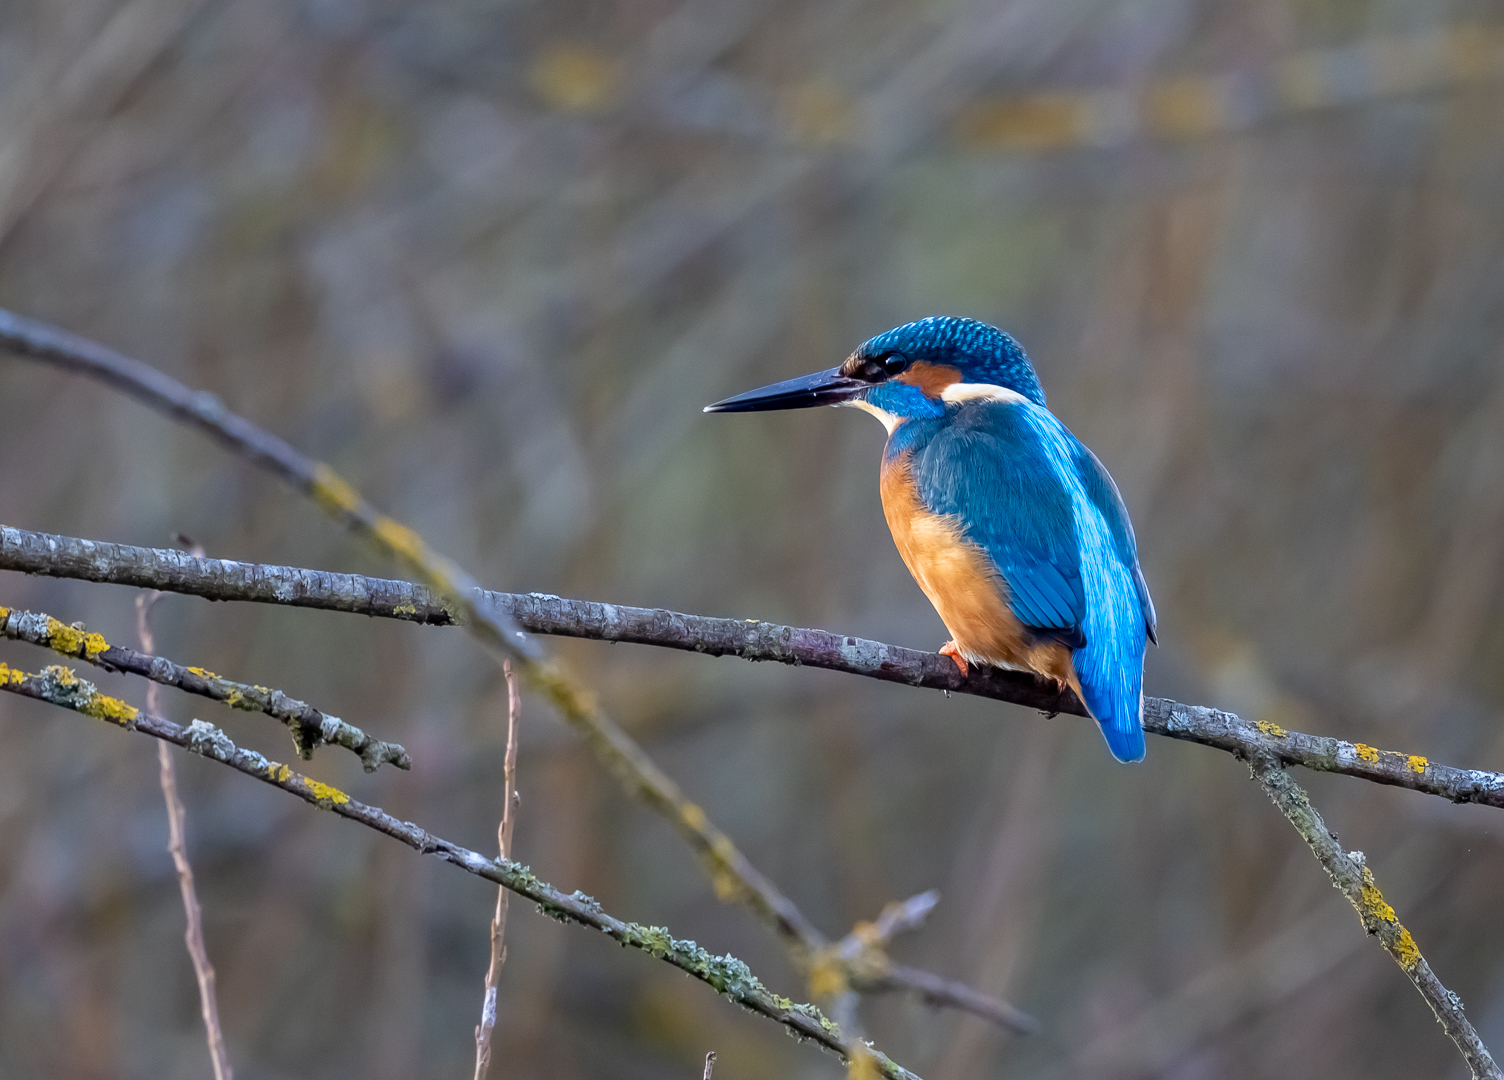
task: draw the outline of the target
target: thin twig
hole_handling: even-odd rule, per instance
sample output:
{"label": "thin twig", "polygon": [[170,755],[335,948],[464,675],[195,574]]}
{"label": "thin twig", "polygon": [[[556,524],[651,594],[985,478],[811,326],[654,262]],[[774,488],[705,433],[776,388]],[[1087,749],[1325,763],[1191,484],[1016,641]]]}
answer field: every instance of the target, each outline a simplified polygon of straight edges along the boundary
{"label": "thin twig", "polygon": [[359,755],[366,772],[374,771],[385,762],[407,770],[412,764],[403,746],[375,739],[359,728],[275,689],[237,682],[198,667],[184,667],[164,658],[109,643],[101,635],[87,631],[80,623],[66,624],[46,614],[0,608],[0,635],[45,647],[71,658],[80,659],[107,670],[129,673],[153,680],[147,694],[153,694],[158,683],[225,703],[238,710],[263,712],[282,722],[292,734],[295,750],[306,761],[320,745],[340,745]]}
{"label": "thin twig", "polygon": [[[779,1023],[797,1037],[809,1039],[845,1058],[853,1051],[838,1027],[812,1005],[798,1004],[771,992],[733,955],[715,957],[694,942],[675,938],[664,928],[626,922],[607,914],[596,900],[579,891],[568,895],[536,877],[528,868],[510,860],[488,858],[350,797],[346,792],[297,773],[287,766],[235,745],[221,729],[197,719],[185,728],[105,694],[64,666],[56,665],[31,675],[0,663],[0,689],[64,708],[166,741],[288,792],[309,803],[397,839],[421,853],[433,855],[534,902],[546,916],[600,930],[619,944],[643,951],[680,969],[751,1011]],[[914,1074],[869,1048],[887,1080],[919,1080]]]}
{"label": "thin twig", "polygon": [[[485,602],[505,611],[531,633],[650,645],[705,654],[820,668],[917,687],[983,697],[1047,711],[1086,715],[1072,693],[1058,700],[1053,686],[1026,674],[974,665],[966,677],[945,656],[815,629],[559,598],[551,595],[486,592]],[[26,531],[0,525],[0,569],[184,593],[213,600],[267,603],[399,619],[429,625],[454,625],[459,617],[428,589],[411,582],[280,566],[209,559],[197,560],[170,549],[150,549]],[[1273,723],[1248,721],[1224,711],[1157,698],[1144,699],[1145,731],[1246,756],[1270,752],[1283,762],[1443,797],[1454,802],[1504,807],[1504,773],[1444,766],[1425,757],[1285,729]]]}
{"label": "thin twig", "polygon": [[[508,891],[499,887],[497,902],[490,929],[490,960],[485,978],[482,1020],[475,1030],[476,1058],[474,1080],[484,1080],[491,1060],[491,1038],[497,1014],[498,980],[507,955],[504,938],[508,907]],[[503,812],[498,829],[498,843],[500,859],[510,860],[512,853],[512,839],[520,798],[516,788],[516,769],[518,730],[521,702],[517,678],[509,661],[503,661],[503,670],[508,692],[508,722],[504,766]]]}
{"label": "thin twig", "polygon": [[1361,851],[1345,852],[1311,803],[1308,796],[1276,758],[1266,755],[1249,759],[1250,772],[1299,833],[1326,870],[1334,886],[1343,893],[1357,911],[1365,930],[1383,945],[1430,1006],[1436,1018],[1462,1054],[1476,1080],[1504,1080],[1504,1076],[1465,1015],[1458,995],[1444,988],[1421,953],[1411,933],[1399,921],[1394,909],[1383,897]]}
{"label": "thin twig", "polygon": [[[209,1054],[216,1080],[232,1080],[233,1073],[218,1014],[215,973],[203,940],[201,908],[197,897],[193,872],[186,853],[185,828],[185,809],[177,790],[174,761],[166,742],[158,742],[159,776],[169,822],[169,851],[175,867],[186,917],[185,940],[196,977]],[[153,637],[149,624],[149,612],[161,594],[157,592],[139,593],[136,599],[138,635],[144,650],[149,653],[154,651]],[[159,715],[159,690],[157,682],[149,682],[146,690],[147,712]]]}
{"label": "thin twig", "polygon": [[703,1075],[703,1080],[712,1080],[713,1069],[717,1056],[716,1051],[711,1051],[706,1054]]}

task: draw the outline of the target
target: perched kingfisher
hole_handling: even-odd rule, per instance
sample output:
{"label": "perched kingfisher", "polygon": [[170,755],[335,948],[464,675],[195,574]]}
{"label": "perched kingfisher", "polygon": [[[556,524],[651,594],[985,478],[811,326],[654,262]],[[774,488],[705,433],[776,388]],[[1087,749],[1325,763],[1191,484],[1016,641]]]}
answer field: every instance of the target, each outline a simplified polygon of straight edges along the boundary
{"label": "perched kingfisher", "polygon": [[1030,671],[1073,690],[1098,722],[1114,757],[1126,763],[1143,759],[1142,678],[1146,639],[1157,642],[1155,611],[1138,560],[1134,531],[1117,487],[1098,459],[1048,409],[1037,374],[1018,342],[983,321],[931,316],[868,339],[838,367],[751,391],[710,405],[705,412],[744,412],[832,405],[857,407],[878,417],[888,430],[879,483],[884,513],[900,555],[953,637],[941,649],[965,674],[969,662]]}

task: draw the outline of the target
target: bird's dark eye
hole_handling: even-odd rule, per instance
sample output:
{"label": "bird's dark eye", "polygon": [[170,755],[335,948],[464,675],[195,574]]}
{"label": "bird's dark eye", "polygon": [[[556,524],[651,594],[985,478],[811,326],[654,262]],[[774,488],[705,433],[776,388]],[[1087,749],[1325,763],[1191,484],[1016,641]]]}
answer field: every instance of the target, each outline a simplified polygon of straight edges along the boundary
{"label": "bird's dark eye", "polygon": [[841,373],[848,377],[872,383],[879,383],[905,370],[909,365],[909,360],[901,354],[895,353],[864,357],[858,353],[850,356],[840,369]]}

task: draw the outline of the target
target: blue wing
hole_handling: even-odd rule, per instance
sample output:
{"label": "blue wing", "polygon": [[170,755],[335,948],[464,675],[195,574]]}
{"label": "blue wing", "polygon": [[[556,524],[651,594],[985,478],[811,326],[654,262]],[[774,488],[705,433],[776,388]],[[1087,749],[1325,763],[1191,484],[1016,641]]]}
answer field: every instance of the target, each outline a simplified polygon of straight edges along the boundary
{"label": "blue wing", "polygon": [[987,402],[962,408],[922,446],[915,446],[910,468],[921,499],[932,512],[959,517],[967,537],[988,552],[1009,586],[1009,607],[1022,623],[1038,632],[1053,634],[1073,648],[1083,648],[1086,602],[1070,492],[1041,447],[1034,427],[1011,405]]}
{"label": "blue wing", "polygon": [[1113,755],[1124,762],[1142,759],[1145,750],[1141,721],[1142,661],[1146,638],[1156,635],[1155,613],[1138,561],[1133,529],[1116,486],[1094,455],[1041,407],[1007,402],[974,402],[959,409],[922,445],[914,444],[911,468],[921,498],[932,512],[956,515],[964,524],[966,537],[987,550],[1010,587],[1009,605],[1023,623],[1038,632],[1053,635],[1070,646],[1086,705],[1098,720]]}
{"label": "blue wing", "polygon": [[1124,503],[1114,481],[1094,453],[1073,437],[1076,470],[1090,499],[1102,515],[1111,533],[1119,561],[1131,571],[1139,605],[1149,639],[1157,644],[1157,616],[1138,560],[1135,535]]}

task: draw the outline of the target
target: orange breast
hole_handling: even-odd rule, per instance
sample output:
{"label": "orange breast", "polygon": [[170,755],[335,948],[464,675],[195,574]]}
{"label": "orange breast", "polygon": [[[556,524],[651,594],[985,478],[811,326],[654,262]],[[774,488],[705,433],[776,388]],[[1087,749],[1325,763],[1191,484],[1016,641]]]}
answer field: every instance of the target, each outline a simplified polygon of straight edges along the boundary
{"label": "orange breast", "polygon": [[1075,687],[1076,680],[1069,647],[1052,638],[1039,639],[1016,618],[1007,602],[1007,584],[984,549],[965,538],[959,518],[930,512],[918,497],[907,454],[884,463],[880,488],[885,515],[899,553],[915,579],[940,616],[960,652],[969,661],[1032,671]]}

